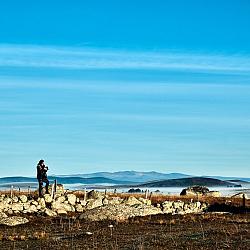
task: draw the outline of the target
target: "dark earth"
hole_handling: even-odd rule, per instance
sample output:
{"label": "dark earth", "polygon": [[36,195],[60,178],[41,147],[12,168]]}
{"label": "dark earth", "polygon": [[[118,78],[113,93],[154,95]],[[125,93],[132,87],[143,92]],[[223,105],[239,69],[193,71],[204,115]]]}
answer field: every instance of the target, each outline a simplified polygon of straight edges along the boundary
{"label": "dark earth", "polygon": [[250,249],[250,217],[249,213],[241,214],[219,213],[204,213],[206,214],[173,215],[159,215],[144,217],[137,217],[124,222],[114,222],[110,221],[96,222],[92,222],[80,220],[74,215],[63,217],[52,218],[39,216],[28,216],[29,223],[15,227],[11,227],[0,225],[0,249],[141,249],[208,249]]}

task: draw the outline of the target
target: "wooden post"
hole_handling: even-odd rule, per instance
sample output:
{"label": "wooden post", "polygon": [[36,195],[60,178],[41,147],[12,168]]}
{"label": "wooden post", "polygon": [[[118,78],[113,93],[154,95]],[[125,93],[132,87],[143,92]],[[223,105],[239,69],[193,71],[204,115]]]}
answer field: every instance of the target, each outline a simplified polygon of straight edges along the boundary
{"label": "wooden post", "polygon": [[86,194],[87,196],[86,187],[84,190],[84,200],[86,203]]}
{"label": "wooden post", "polygon": [[245,194],[243,194],[243,209],[245,213],[246,209],[245,211],[246,206],[246,201]]}
{"label": "wooden post", "polygon": [[28,196],[30,196],[30,186],[28,186]]}
{"label": "wooden post", "polygon": [[[13,197],[13,185],[11,185],[10,194],[11,200]],[[11,202],[12,204],[12,201]]]}
{"label": "wooden post", "polygon": [[54,183],[54,193],[58,192],[57,191],[57,180],[55,178]]}
{"label": "wooden post", "polygon": [[54,199],[54,184],[53,182],[51,189],[51,198]]}
{"label": "wooden post", "polygon": [[149,199],[151,199],[153,193],[151,191],[150,194]]}
{"label": "wooden post", "polygon": [[146,188],[145,195],[145,199],[147,199],[148,191]]}

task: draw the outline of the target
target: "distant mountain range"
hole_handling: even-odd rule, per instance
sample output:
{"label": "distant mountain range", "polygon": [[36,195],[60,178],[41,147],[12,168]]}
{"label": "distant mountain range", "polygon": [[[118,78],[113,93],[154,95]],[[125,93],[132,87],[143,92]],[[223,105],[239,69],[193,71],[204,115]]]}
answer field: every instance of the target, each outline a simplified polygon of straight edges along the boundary
{"label": "distant mountain range", "polygon": [[[147,172],[127,171],[119,171],[117,172],[99,172],[87,174],[84,174],[70,175],[70,177],[76,176],[84,178],[92,178],[101,177],[110,179],[118,181],[125,180],[130,181],[128,182],[142,183],[157,180],[176,179],[180,178],[191,177],[192,176],[180,173],[168,173],[170,174],[161,173],[153,171]],[[63,175],[59,177],[66,177]]]}
{"label": "distant mountain range", "polygon": [[[199,176],[183,174],[184,173],[167,173],[169,174],[152,171],[148,172],[128,171],[119,171],[115,172],[99,172],[87,174],[67,175],[59,175],[62,177],[68,176],[71,177],[76,176],[85,178],[89,178],[102,177],[118,181],[123,180],[130,181],[128,182],[142,183],[146,182],[163,180],[174,179],[193,177],[199,177]],[[208,178],[212,178],[222,180],[234,180],[245,181],[249,182],[250,178],[244,177],[236,177],[214,176],[202,176],[200,177]]]}
{"label": "distant mountain range", "polygon": [[[55,180],[56,179],[58,183],[67,184],[108,184],[106,183],[113,184],[131,184],[133,183],[129,181],[119,180],[113,180],[108,178],[102,177],[96,177],[86,178],[78,177],[72,176],[74,177],[67,176],[63,177],[59,176],[51,176],[53,177],[49,177],[49,179],[51,182]],[[4,178],[0,178],[0,186],[1,184],[12,183],[33,183],[37,182],[37,179],[32,177],[2,177]]]}
{"label": "distant mountain range", "polygon": [[[124,186],[122,185],[157,187],[171,187],[199,185],[208,186],[227,186],[246,182],[250,181],[250,178],[228,177],[224,177],[218,176],[214,177],[206,176],[198,177],[180,173],[172,173],[166,174],[153,171],[149,172],[125,171],[120,171],[118,172],[100,172],[88,174],[69,175],[65,175],[49,176],[49,180],[53,181],[56,179],[58,183],[65,184],[96,185],[102,185],[104,186],[109,185],[116,186],[114,185]],[[31,183],[37,185],[37,179],[33,177],[21,177],[6,177],[0,178],[0,187],[9,187],[10,185],[23,186],[28,185]]]}

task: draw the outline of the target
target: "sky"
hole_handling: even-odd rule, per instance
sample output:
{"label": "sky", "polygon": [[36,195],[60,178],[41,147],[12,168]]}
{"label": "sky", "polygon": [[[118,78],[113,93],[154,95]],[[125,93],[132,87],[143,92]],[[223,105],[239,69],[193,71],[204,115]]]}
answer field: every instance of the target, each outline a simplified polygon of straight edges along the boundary
{"label": "sky", "polygon": [[196,175],[216,175],[250,177],[250,14],[250,2],[246,0],[197,1],[139,0],[128,1],[110,0],[74,1],[58,0],[28,1],[10,0],[0,2],[0,155],[1,163],[0,176],[35,176],[36,163],[44,158],[50,169],[49,174],[78,174],[102,171],[111,171],[134,170],[139,171],[178,172]]}

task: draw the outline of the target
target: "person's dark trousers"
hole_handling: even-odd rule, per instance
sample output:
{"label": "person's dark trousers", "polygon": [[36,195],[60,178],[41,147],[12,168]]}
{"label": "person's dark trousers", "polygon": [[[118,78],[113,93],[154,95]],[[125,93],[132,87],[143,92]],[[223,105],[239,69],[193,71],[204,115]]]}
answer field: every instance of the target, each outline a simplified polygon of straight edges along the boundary
{"label": "person's dark trousers", "polygon": [[43,181],[44,182],[46,183],[45,189],[46,187],[46,194],[50,193],[49,192],[48,190],[49,184],[49,182],[47,178],[45,179],[38,179],[39,185],[39,197],[40,197],[44,196],[42,194],[43,185]]}
{"label": "person's dark trousers", "polygon": [[46,194],[49,194],[49,189],[48,191],[49,185],[49,181],[46,177],[46,179],[42,179],[44,180],[42,181],[46,183],[45,189],[46,187]]}

